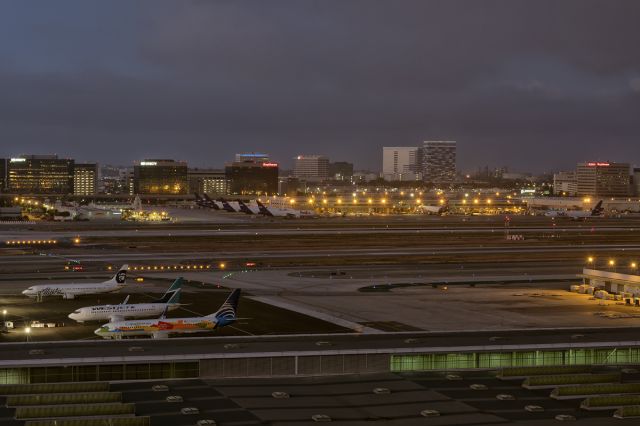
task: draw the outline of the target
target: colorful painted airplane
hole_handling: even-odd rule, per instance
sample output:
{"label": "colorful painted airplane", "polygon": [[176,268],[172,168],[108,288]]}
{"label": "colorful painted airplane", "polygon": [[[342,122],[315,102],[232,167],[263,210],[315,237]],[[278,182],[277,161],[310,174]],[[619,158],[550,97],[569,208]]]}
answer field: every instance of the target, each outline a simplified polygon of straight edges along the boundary
{"label": "colorful painted airplane", "polygon": [[216,312],[203,317],[173,318],[166,318],[166,309],[158,319],[146,320],[134,320],[110,322],[95,330],[95,334],[106,339],[119,339],[124,337],[149,335],[153,338],[168,338],[170,334],[176,334],[195,333],[211,331],[233,323],[237,320],[237,308],[240,295],[240,289],[235,289]]}

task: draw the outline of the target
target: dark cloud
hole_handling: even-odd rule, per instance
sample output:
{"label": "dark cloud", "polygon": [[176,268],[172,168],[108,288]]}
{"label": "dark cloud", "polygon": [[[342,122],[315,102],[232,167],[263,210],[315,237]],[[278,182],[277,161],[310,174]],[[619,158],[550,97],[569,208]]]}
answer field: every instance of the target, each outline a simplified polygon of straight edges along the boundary
{"label": "dark cloud", "polygon": [[633,1],[476,0],[411,0],[156,1],[62,1],[45,8],[47,2],[24,2],[0,7],[0,135],[5,156],[29,151],[58,152],[88,160],[128,163],[143,156],[166,156],[184,159],[198,165],[220,165],[239,150],[267,150],[286,164],[297,153],[325,153],[336,159],[352,160],[361,168],[379,169],[382,145],[413,145],[427,139],[458,139],[460,166],[468,169],[485,163],[538,171],[569,166],[587,158],[635,161],[640,121],[640,60],[636,45],[640,37],[640,3]]}

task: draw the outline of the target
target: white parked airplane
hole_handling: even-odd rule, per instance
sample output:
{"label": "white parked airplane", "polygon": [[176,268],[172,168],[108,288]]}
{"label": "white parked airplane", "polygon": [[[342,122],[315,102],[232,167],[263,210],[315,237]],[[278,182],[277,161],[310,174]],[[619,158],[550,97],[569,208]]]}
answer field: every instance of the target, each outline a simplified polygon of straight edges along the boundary
{"label": "white parked airplane", "polygon": [[126,276],[128,265],[123,265],[118,271],[110,280],[99,283],[81,283],[59,284],[44,284],[31,286],[22,292],[23,295],[33,298],[39,298],[47,296],[61,296],[65,299],[73,299],[77,296],[115,292],[126,286]]}
{"label": "white parked airplane", "polygon": [[260,213],[266,216],[281,217],[296,218],[296,219],[303,215],[300,210],[292,209],[283,209],[275,207],[268,207],[261,203],[260,201],[256,200],[256,203],[260,209]]}
{"label": "white parked airplane", "polygon": [[167,308],[169,311],[177,309],[180,305],[179,302],[183,278],[181,277],[174,281],[172,285],[165,293],[162,298],[149,303],[127,304],[129,297],[128,295],[122,304],[114,305],[103,305],[83,307],[68,315],[69,318],[81,323],[89,321],[108,321],[112,322],[121,321],[130,318],[136,318],[155,317],[162,314]]}
{"label": "white parked airplane", "polygon": [[422,205],[419,207],[422,212],[426,214],[438,215],[442,215],[447,212],[449,208],[448,203],[443,203],[445,204],[437,205]]}
{"label": "white parked airplane", "polygon": [[570,210],[565,211],[557,210],[552,210],[545,212],[545,217],[560,218],[581,219],[585,218],[602,216],[604,212],[602,205],[603,201],[601,199],[592,210],[574,210],[576,211]]}
{"label": "white parked airplane", "polygon": [[158,319],[142,320],[134,320],[110,322],[102,326],[94,331],[95,334],[106,339],[118,339],[131,336],[149,335],[153,338],[168,338],[170,334],[175,334],[194,333],[212,331],[218,328],[231,324],[237,320],[236,314],[240,293],[240,289],[235,289],[221,306],[215,313],[202,317],[174,318],[166,318],[166,310]]}

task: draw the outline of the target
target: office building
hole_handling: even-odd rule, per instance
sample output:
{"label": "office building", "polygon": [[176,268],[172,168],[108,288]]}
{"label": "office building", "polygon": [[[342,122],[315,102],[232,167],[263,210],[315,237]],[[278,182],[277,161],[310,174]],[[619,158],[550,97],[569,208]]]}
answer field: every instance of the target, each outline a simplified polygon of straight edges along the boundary
{"label": "office building", "polygon": [[252,152],[250,153],[240,153],[235,155],[235,162],[247,162],[262,163],[266,163],[270,162],[269,154]]}
{"label": "office building", "polygon": [[575,171],[565,171],[553,174],[553,195],[575,196],[577,193],[577,180]]}
{"label": "office building", "polygon": [[633,188],[632,192],[634,196],[640,196],[640,168],[634,168],[633,171],[632,180],[632,184]]}
{"label": "office building", "polygon": [[582,196],[607,197],[629,197],[631,188],[630,181],[630,165],[626,163],[602,162],[586,162],[577,164],[576,174],[577,184],[577,195]]}
{"label": "office building", "polygon": [[383,147],[383,179],[390,181],[397,181],[416,180],[420,179],[422,150],[418,147]]}
{"label": "office building", "polygon": [[210,169],[196,169],[188,169],[189,192],[192,193],[212,195],[226,195],[228,192],[228,181],[224,170]]}
{"label": "office building", "polygon": [[97,193],[98,173],[98,165],[95,163],[74,163],[73,182],[73,195],[94,195]]}
{"label": "office building", "polygon": [[341,181],[351,181],[353,176],[354,168],[353,163],[345,162],[334,162],[329,164],[329,169],[328,173],[329,175],[329,179]]}
{"label": "office building", "polygon": [[168,159],[150,159],[139,162],[139,164],[134,166],[133,182],[134,194],[173,195],[185,194],[188,192],[187,163]]}
{"label": "office building", "polygon": [[7,181],[7,160],[3,158],[0,158],[0,192],[2,192],[6,191]]}
{"label": "office building", "polygon": [[23,155],[18,157],[9,159],[7,166],[7,182],[8,192],[19,194],[69,194],[73,193],[73,184],[74,160],[70,159],[61,159],[56,155]]}
{"label": "office building", "polygon": [[423,178],[425,182],[437,184],[451,184],[455,180],[456,172],[456,141],[424,141],[423,146]]}
{"label": "office building", "polygon": [[301,180],[316,182],[322,181],[328,179],[329,175],[329,161],[328,157],[321,155],[299,155],[294,158],[294,169],[293,176]]}
{"label": "office building", "polygon": [[275,195],[278,191],[278,174],[279,168],[277,163],[269,162],[258,162],[244,161],[242,162],[234,162],[226,165],[225,170],[225,175],[228,182],[228,193],[236,195]]}

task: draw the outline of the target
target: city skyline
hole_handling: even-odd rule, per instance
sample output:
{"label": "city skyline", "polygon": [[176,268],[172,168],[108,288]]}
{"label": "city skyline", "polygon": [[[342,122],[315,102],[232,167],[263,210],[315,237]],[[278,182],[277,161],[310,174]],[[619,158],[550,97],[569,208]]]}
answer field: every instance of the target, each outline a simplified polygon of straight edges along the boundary
{"label": "city skyline", "polygon": [[459,144],[459,169],[468,171],[485,164],[535,172],[566,169],[579,159],[634,160],[640,125],[640,68],[634,45],[640,34],[636,23],[640,8],[636,2],[553,1],[488,1],[481,4],[457,1],[358,2],[272,1],[267,7],[255,1],[215,2],[89,2],[23,3],[1,6],[0,23],[6,32],[0,43],[0,112],[0,136],[11,151],[72,155],[80,160],[127,165],[138,158],[161,157],[182,159],[197,167],[220,165],[238,151],[264,150],[290,169],[293,155],[320,151],[331,159],[353,161],[359,169],[380,169],[379,150],[384,146],[415,146],[425,140],[456,140]]}

